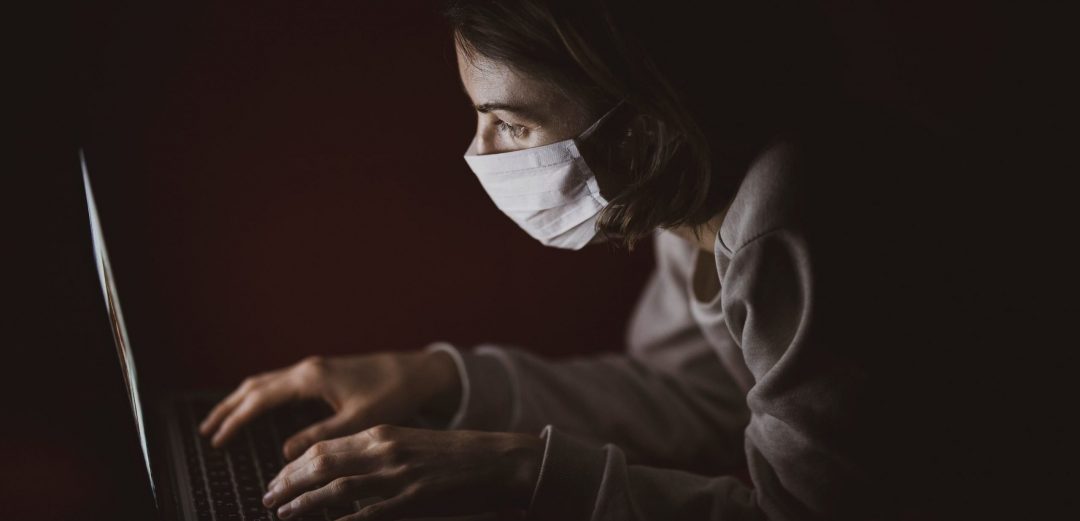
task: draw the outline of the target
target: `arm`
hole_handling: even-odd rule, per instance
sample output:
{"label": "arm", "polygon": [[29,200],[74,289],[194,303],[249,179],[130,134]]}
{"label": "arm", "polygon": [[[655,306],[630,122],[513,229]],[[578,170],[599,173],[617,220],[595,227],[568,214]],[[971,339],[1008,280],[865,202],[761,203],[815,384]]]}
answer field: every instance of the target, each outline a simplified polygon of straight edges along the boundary
{"label": "arm", "polygon": [[741,344],[756,382],[747,399],[752,414],[745,442],[753,489],[728,476],[710,477],[628,464],[621,450],[611,445],[599,448],[579,442],[556,427],[545,430],[547,446],[529,516],[534,519],[620,519],[643,520],[693,519],[730,520],[759,519],[841,519],[869,513],[862,509],[882,503],[871,493],[877,489],[852,443],[852,434],[863,428],[857,405],[867,380],[863,371],[836,354],[837,350],[815,342],[809,324],[814,311],[814,288],[806,245],[796,235],[780,230],[755,239],[735,253],[727,270],[722,294],[732,331]]}
{"label": "arm", "polygon": [[[748,397],[752,418],[746,432],[746,447],[754,488],[749,488],[731,476],[711,477],[632,464],[623,449],[581,441],[548,424],[540,435],[453,430],[433,431],[381,426],[347,437],[316,444],[272,481],[266,506],[278,506],[282,517],[373,494],[386,498],[354,516],[358,519],[393,519],[435,514],[466,514],[523,508],[532,520],[738,520],[879,519],[884,501],[873,493],[884,489],[872,480],[851,433],[865,434],[866,418],[857,411],[866,379],[859,367],[838,354],[846,343],[811,339],[811,329],[820,331],[819,318],[811,328],[810,319],[819,308],[804,243],[795,235],[780,230],[760,237],[735,253],[727,267],[721,296],[756,382]],[[576,383],[573,387],[603,390],[606,384],[632,390],[649,386],[653,393],[669,393],[666,381],[652,380],[647,375],[613,377],[621,370],[588,366],[589,384]],[[592,400],[568,394],[566,406],[579,414]],[[655,415],[654,420],[679,416],[647,408],[633,411]],[[669,425],[641,425],[646,430],[676,433]],[[904,485],[899,492],[916,498],[920,490]],[[631,411],[615,406],[616,415]],[[870,435],[863,443],[883,440]],[[491,357],[478,360],[500,364]]]}
{"label": "arm", "polygon": [[742,430],[748,418],[742,393],[721,365],[714,350],[690,315],[686,285],[694,248],[673,235],[662,233],[656,239],[657,266],[639,302],[629,329],[629,356],[606,356],[553,363],[517,350],[484,345],[471,353],[459,353],[445,343],[432,347],[450,352],[458,360],[463,382],[463,402],[450,428],[537,433],[549,424],[595,444],[606,442],[619,444],[634,461],[698,470],[732,469],[742,465]]}

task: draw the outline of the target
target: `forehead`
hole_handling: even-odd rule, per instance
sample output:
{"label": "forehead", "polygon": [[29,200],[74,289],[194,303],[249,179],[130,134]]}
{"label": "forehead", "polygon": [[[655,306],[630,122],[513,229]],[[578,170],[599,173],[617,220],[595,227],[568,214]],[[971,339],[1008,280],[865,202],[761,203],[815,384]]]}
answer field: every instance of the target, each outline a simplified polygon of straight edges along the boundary
{"label": "forehead", "polygon": [[455,44],[459,74],[466,92],[475,104],[495,102],[512,103],[556,103],[564,97],[554,87],[520,73],[505,63],[488,58],[477,53],[469,53],[463,50],[459,44]]}

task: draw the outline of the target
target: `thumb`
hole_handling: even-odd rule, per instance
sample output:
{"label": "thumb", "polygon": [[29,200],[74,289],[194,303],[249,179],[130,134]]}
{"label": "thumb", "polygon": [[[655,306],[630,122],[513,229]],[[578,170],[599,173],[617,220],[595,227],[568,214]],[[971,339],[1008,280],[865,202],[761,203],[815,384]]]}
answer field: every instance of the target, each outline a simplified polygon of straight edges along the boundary
{"label": "thumb", "polygon": [[339,437],[349,433],[355,415],[347,414],[342,410],[333,416],[310,426],[291,436],[284,444],[283,452],[286,460],[292,460],[303,454],[309,447],[322,440]]}

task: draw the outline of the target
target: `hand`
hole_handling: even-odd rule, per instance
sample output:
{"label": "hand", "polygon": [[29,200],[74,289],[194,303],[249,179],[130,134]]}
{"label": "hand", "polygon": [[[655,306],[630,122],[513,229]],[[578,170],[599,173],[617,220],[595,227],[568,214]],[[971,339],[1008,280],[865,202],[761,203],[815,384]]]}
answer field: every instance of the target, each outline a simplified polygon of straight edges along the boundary
{"label": "hand", "polygon": [[210,412],[200,426],[201,435],[213,434],[212,443],[216,448],[222,446],[244,425],[268,410],[287,402],[320,398],[326,401],[335,411],[334,415],[299,432],[286,441],[283,449],[285,457],[291,460],[318,441],[360,431],[377,424],[399,422],[439,403],[443,408],[455,406],[460,395],[460,381],[452,359],[445,353],[436,351],[404,354],[381,354],[334,358],[312,357],[286,368],[248,378]]}
{"label": "hand", "polygon": [[297,459],[287,464],[269,484],[264,503],[268,508],[278,507],[279,518],[286,519],[311,511],[373,497],[382,499],[343,519],[349,521],[393,519],[432,515],[437,516],[482,514],[510,509],[523,510],[528,506],[537,479],[545,444],[537,435],[462,431],[437,431],[381,425],[350,436],[317,443]]}

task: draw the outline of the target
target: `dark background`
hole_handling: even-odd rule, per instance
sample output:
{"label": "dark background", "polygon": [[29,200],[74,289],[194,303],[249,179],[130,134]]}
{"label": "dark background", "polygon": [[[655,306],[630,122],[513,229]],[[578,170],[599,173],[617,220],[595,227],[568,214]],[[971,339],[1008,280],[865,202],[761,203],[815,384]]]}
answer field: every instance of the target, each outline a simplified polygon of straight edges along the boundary
{"label": "dark background", "polygon": [[[461,160],[475,121],[458,81],[448,31],[437,14],[438,2],[272,2],[165,3],[105,1],[76,5],[54,4],[10,17],[23,30],[13,33],[12,102],[15,168],[5,175],[5,257],[11,262],[4,320],[12,334],[4,347],[5,427],[0,437],[2,512],[54,519],[123,519],[147,509],[144,478],[93,265],[76,150],[85,149],[143,384],[150,397],[189,387],[229,388],[246,375],[291,363],[306,355],[417,349],[437,339],[467,347],[486,341],[518,345],[549,355],[621,350],[624,324],[652,262],[648,245],[632,253],[597,246],[578,253],[542,248],[495,209]],[[1011,46],[1017,26],[1010,13],[976,3],[827,1],[825,5],[844,48],[848,94],[905,111],[948,137],[967,140],[1014,110],[1007,95],[1017,79],[1018,50]]]}

